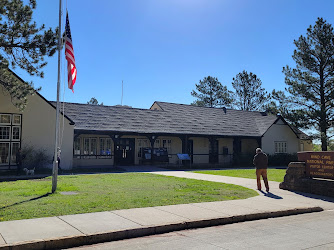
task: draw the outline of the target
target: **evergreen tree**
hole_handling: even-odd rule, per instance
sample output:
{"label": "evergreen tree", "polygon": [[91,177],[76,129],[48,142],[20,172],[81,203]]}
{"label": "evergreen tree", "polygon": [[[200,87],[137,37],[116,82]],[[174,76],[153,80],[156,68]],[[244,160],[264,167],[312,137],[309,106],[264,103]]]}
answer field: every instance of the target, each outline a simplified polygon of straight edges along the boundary
{"label": "evergreen tree", "polygon": [[33,76],[43,77],[44,74],[42,68],[47,64],[44,59],[45,56],[51,56],[57,51],[57,36],[58,30],[53,31],[51,28],[46,31],[44,25],[38,27],[36,23],[32,21],[32,17],[33,11],[36,7],[36,0],[30,0],[26,6],[22,0],[0,0],[0,84],[4,91],[8,92],[11,97],[14,104],[22,110],[27,105],[27,95],[34,93],[33,83],[22,82],[10,69],[14,69],[18,67],[24,70]]}
{"label": "evergreen tree", "polygon": [[[88,104],[95,105],[99,105],[98,100],[94,97],[93,97],[90,99],[91,100],[86,103]],[[103,103],[100,104],[103,105]]]}
{"label": "evergreen tree", "polygon": [[199,81],[199,82],[200,83],[195,85],[197,91],[193,90],[192,90],[191,94],[192,96],[198,98],[191,104],[196,106],[215,107],[220,107],[225,106],[229,107],[233,103],[233,99],[232,92],[228,90],[226,86],[224,86],[220,83],[216,77],[207,76],[209,77],[204,77],[204,79]]}
{"label": "evergreen tree", "polygon": [[232,85],[235,90],[235,106],[242,110],[254,111],[255,110],[264,110],[265,104],[269,100],[270,96],[265,90],[262,86],[262,82],[256,75],[251,72],[249,73],[245,70],[238,74],[233,79]]}
{"label": "evergreen tree", "polygon": [[285,76],[285,82],[287,85],[286,91],[290,94],[289,101],[291,105],[289,110],[296,116],[294,118],[300,126],[300,128],[315,129],[318,131],[317,135],[321,140],[321,147],[323,151],[327,150],[330,129],[333,125],[334,119],[334,56],[334,35],[332,25],[319,17],[314,26],[311,25],[307,30],[306,36],[300,36],[299,39],[294,41],[296,48],[292,57],[296,63],[296,68],[292,68],[287,66],[282,69]]}

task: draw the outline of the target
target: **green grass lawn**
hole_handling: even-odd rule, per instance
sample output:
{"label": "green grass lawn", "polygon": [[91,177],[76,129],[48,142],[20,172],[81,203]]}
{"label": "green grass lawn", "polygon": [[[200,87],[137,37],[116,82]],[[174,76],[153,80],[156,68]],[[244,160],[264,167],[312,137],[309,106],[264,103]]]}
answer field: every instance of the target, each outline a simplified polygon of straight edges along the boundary
{"label": "green grass lawn", "polygon": [[[199,173],[210,174],[217,175],[228,176],[246,178],[256,179],[255,170],[256,169],[235,169],[231,170],[212,170],[194,171],[192,172]],[[286,172],[286,169],[268,169],[267,174],[268,172],[268,180],[270,181],[283,182],[284,177]]]}
{"label": "green grass lawn", "polygon": [[[0,221],[4,221],[74,214],[123,209],[155,206],[204,202],[228,200],[249,198],[258,194],[253,190],[234,185],[173,177],[161,176],[153,174],[137,173],[119,173],[117,174],[79,175],[67,176],[59,176],[57,192],[54,194],[49,194],[51,187],[51,178],[31,180],[24,180],[12,182],[4,182],[0,183]],[[63,195],[61,192],[71,191],[79,193],[75,195]]]}

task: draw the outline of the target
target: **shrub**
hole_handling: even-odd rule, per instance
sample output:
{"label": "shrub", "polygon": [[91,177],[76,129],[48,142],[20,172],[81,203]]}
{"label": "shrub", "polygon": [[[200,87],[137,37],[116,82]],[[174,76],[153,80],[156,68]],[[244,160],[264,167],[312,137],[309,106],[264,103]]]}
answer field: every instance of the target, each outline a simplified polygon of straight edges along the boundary
{"label": "shrub", "polygon": [[37,149],[32,146],[27,146],[22,148],[22,155],[26,156],[25,157],[23,161],[23,167],[25,167],[29,169],[34,169],[32,168],[38,169],[45,168],[50,164],[51,160],[52,157],[51,157],[46,154],[46,150],[41,148]]}
{"label": "shrub", "polygon": [[271,166],[289,166],[287,165],[291,162],[295,162],[299,160],[298,159],[297,154],[276,154],[272,155],[268,155],[268,159],[270,167]]}

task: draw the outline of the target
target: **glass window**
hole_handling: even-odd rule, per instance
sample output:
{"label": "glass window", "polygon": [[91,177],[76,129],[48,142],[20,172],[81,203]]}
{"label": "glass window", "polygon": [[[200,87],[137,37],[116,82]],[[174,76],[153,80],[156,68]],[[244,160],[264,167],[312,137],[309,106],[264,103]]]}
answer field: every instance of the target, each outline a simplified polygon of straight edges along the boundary
{"label": "glass window", "polygon": [[273,142],[275,143],[275,153],[287,153],[287,142],[285,141],[277,141]]}
{"label": "glass window", "polygon": [[155,140],[154,144],[154,148],[160,148],[160,139],[156,139],[158,140]]}
{"label": "glass window", "polygon": [[169,153],[171,152],[171,148],[172,140],[170,139],[163,139],[162,142],[162,147],[165,148],[166,148]]}
{"label": "glass window", "polygon": [[12,140],[20,140],[20,132],[21,128],[17,126],[13,126],[15,127],[12,127]]}
{"label": "glass window", "polygon": [[8,126],[0,126],[0,140],[9,140],[10,138],[10,127]]}
{"label": "glass window", "polygon": [[105,156],[111,156],[112,152],[111,147],[111,139],[109,138],[100,138],[100,155],[101,155],[103,156],[99,158],[111,158],[109,157],[102,157]]}
{"label": "glass window", "polygon": [[15,164],[16,162],[16,152],[17,154],[19,147],[20,149],[20,143],[18,142],[14,142],[12,143],[11,154],[11,164]]}
{"label": "glass window", "polygon": [[21,125],[21,115],[13,115],[13,124],[16,125]]}
{"label": "glass window", "polygon": [[84,138],[84,155],[88,155],[90,150],[89,149],[90,143],[90,139],[88,138]]}
{"label": "glass window", "polygon": [[97,139],[95,138],[90,138],[90,155],[96,155],[97,151]]}
{"label": "glass window", "polygon": [[11,115],[9,114],[0,114],[0,124],[7,124],[5,125],[9,124],[7,125],[11,124]]}
{"label": "glass window", "polygon": [[9,164],[9,144],[10,146],[9,142],[5,143],[6,142],[0,142],[0,165],[3,164]]}
{"label": "glass window", "polygon": [[79,138],[77,137],[74,141],[74,155],[80,155],[81,153],[81,138]]}

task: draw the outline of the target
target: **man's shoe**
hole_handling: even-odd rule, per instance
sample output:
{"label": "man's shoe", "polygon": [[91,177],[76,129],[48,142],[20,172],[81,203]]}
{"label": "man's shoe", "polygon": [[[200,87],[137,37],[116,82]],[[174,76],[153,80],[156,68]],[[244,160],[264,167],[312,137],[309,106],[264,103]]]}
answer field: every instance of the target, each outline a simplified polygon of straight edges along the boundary
{"label": "man's shoe", "polygon": [[269,192],[269,189],[266,189],[266,192]]}

